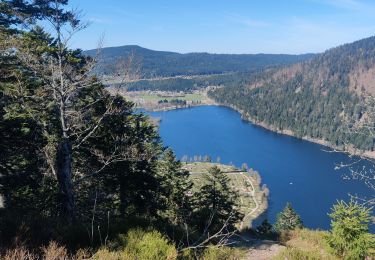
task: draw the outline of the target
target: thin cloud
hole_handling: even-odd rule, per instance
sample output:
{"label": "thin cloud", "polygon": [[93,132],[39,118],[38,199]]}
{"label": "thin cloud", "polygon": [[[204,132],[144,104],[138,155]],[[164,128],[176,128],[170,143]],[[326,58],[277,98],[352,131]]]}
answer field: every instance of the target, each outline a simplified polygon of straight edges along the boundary
{"label": "thin cloud", "polygon": [[92,23],[105,24],[112,24],[112,21],[110,20],[100,18],[96,17],[91,17],[87,20]]}
{"label": "thin cloud", "polygon": [[271,25],[267,22],[261,20],[251,19],[238,14],[235,14],[231,13],[225,15],[227,19],[233,22],[244,25],[244,26],[252,28],[267,27]]}

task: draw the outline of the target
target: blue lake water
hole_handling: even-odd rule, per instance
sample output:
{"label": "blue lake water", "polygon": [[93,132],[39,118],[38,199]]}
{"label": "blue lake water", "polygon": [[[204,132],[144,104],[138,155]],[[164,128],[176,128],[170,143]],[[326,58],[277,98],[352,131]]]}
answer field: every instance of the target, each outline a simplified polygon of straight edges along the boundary
{"label": "blue lake water", "polygon": [[305,226],[312,228],[328,229],[330,225],[328,214],[333,204],[339,199],[349,200],[348,193],[357,194],[361,196],[371,196],[372,192],[362,181],[344,179],[349,169],[335,170],[335,165],[341,162],[348,162],[351,160],[343,153],[328,153],[323,146],[272,132],[242,120],[240,114],[229,108],[218,106],[203,106],[186,109],[182,109],[163,112],[149,112],[151,116],[161,118],[160,129],[160,134],[165,145],[172,147],[179,159],[186,155],[193,157],[197,155],[209,155],[215,162],[217,157],[221,157],[221,163],[232,164],[240,168],[243,162],[251,168],[259,172],[262,178],[262,183],[267,185],[270,190],[269,207],[265,215],[273,223],[277,213],[281,211],[287,202],[291,202],[296,211],[301,215]]}

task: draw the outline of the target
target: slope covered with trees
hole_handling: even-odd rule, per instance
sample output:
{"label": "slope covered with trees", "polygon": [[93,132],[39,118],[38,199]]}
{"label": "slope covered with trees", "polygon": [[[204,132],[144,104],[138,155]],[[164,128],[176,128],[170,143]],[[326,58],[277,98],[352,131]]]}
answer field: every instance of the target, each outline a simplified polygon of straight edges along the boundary
{"label": "slope covered with trees", "polygon": [[[117,63],[120,59],[126,59],[131,55],[138,59],[142,66],[142,78],[165,77],[180,75],[192,75],[219,74],[231,72],[238,72],[251,71],[262,68],[273,66],[290,64],[311,58],[314,54],[295,55],[273,54],[220,54],[198,53],[191,53],[183,54],[174,52],[158,51],[151,50],[134,45],[128,45],[130,46],[110,47],[101,49],[101,55],[96,72],[100,74],[109,75],[115,73],[115,69],[112,65]],[[96,50],[89,50],[84,53],[90,56],[96,55]]]}
{"label": "slope covered with trees", "polygon": [[345,45],[326,51],[310,60],[279,69],[273,69],[250,76],[247,83],[230,88],[222,88],[210,93],[211,97],[221,103],[233,106],[244,112],[245,116],[255,122],[263,124],[273,129],[281,131],[290,130],[296,137],[306,137],[324,140],[336,146],[343,148],[350,146],[370,151],[374,149],[374,140],[364,127],[361,131],[351,131],[352,126],[363,121],[369,121],[371,115],[368,111],[365,100],[370,94],[374,93],[375,85],[374,71],[375,67],[375,36]]}

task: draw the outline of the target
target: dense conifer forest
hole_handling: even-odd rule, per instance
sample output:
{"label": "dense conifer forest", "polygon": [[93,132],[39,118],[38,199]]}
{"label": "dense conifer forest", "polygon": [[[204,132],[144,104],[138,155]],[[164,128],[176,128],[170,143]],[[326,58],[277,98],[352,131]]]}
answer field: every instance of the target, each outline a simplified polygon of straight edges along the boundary
{"label": "dense conifer forest", "polygon": [[373,115],[367,106],[366,98],[374,91],[374,83],[373,78],[367,76],[374,68],[375,37],[371,37],[351,44],[347,44],[327,51],[315,57],[311,60],[300,63],[284,68],[268,70],[249,76],[247,83],[229,88],[221,88],[210,92],[210,96],[220,103],[234,106],[242,111],[252,120],[259,123],[263,123],[277,130],[291,130],[298,137],[309,137],[327,141],[335,146],[343,148],[352,145],[359,149],[372,151],[374,147],[373,137],[365,128],[360,131],[350,131],[356,122],[369,119]]}

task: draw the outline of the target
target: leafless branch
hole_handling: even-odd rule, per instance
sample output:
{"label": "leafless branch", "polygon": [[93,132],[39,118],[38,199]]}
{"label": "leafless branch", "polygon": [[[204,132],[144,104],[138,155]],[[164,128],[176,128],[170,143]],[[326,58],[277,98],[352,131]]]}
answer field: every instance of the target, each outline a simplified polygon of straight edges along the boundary
{"label": "leafless branch", "polygon": [[231,219],[233,217],[231,213],[217,232],[213,234],[208,233],[211,226],[216,213],[213,211],[210,215],[208,220],[205,226],[205,228],[201,235],[195,242],[191,243],[189,241],[189,236],[188,227],[187,223],[184,224],[185,228],[187,242],[187,246],[184,246],[181,242],[178,251],[180,252],[193,249],[194,250],[209,247],[214,241],[216,246],[218,247],[223,246],[228,246],[237,242],[229,240],[237,233],[237,230],[230,230],[229,228]]}

